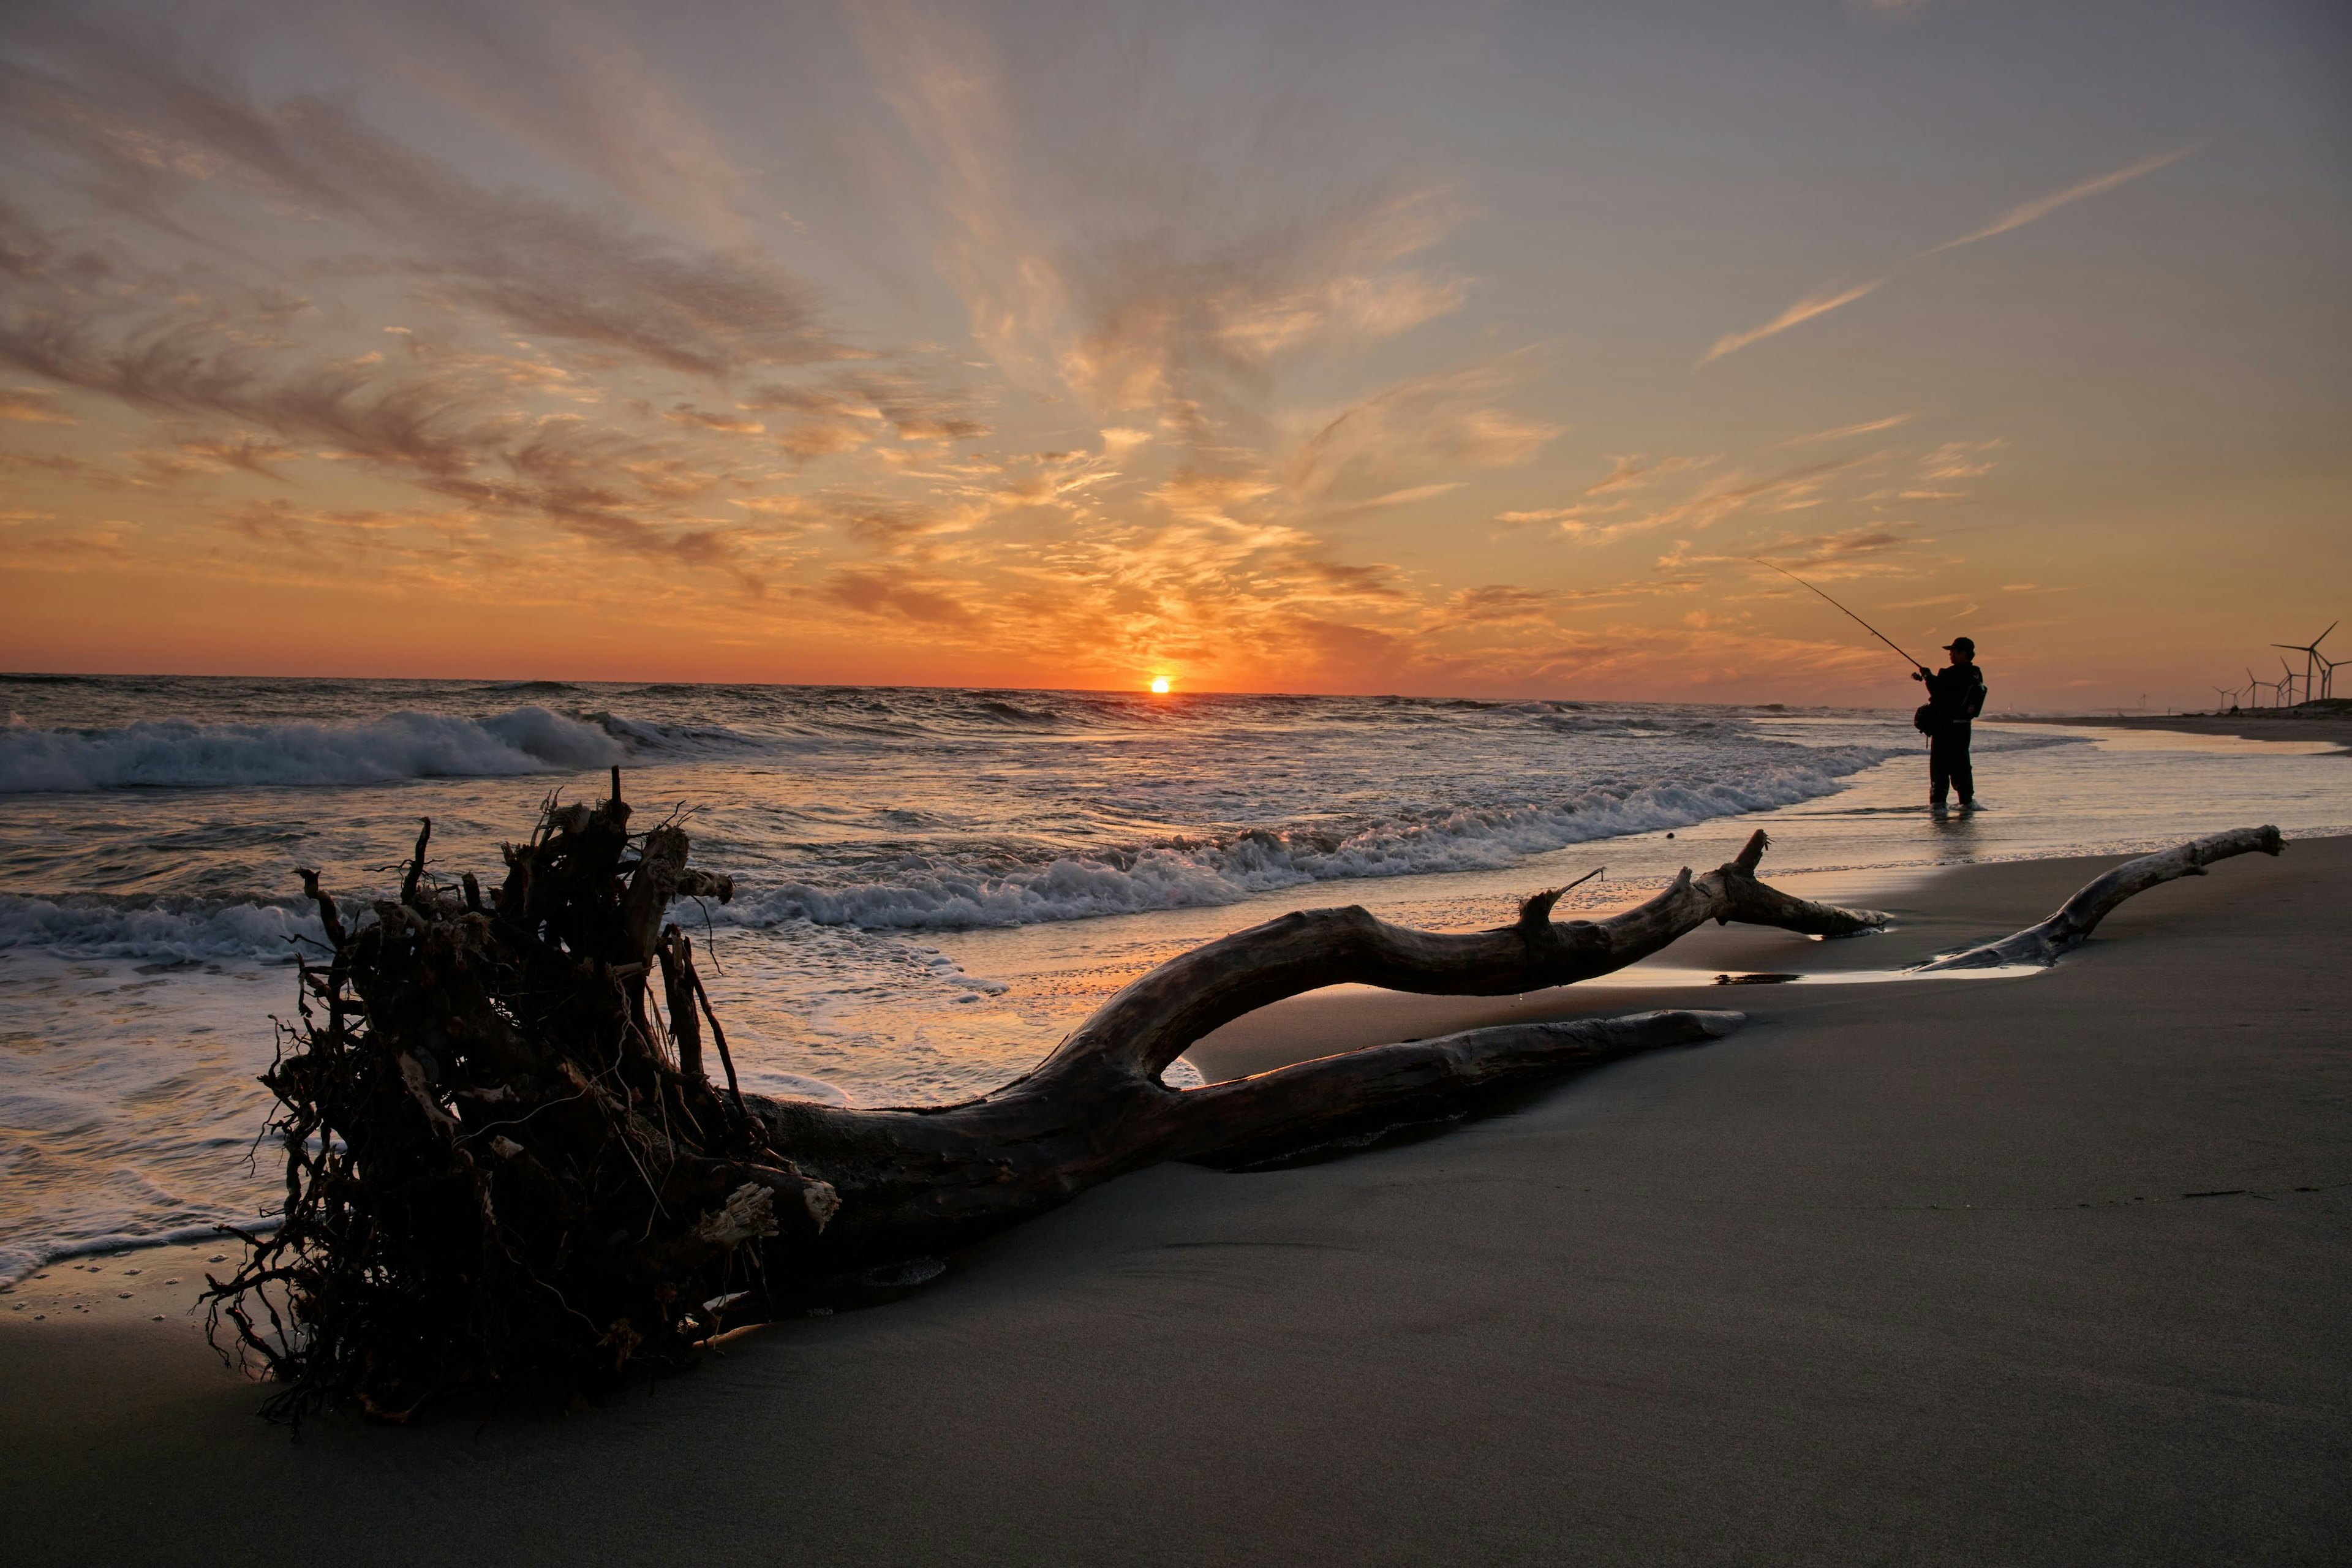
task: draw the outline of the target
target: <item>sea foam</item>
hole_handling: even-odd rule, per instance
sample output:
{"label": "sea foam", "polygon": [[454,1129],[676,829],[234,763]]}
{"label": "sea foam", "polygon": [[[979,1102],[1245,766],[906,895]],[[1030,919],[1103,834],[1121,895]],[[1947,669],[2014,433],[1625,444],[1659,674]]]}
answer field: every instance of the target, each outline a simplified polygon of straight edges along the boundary
{"label": "sea foam", "polygon": [[[168,963],[244,960],[292,963],[299,944],[308,942],[314,955],[325,952],[323,929],[315,911],[286,900],[204,900],[192,898],[80,895],[50,898],[0,894],[0,949],[36,950],[73,957],[121,959]],[[356,917],[362,905],[349,907],[346,918]]]}

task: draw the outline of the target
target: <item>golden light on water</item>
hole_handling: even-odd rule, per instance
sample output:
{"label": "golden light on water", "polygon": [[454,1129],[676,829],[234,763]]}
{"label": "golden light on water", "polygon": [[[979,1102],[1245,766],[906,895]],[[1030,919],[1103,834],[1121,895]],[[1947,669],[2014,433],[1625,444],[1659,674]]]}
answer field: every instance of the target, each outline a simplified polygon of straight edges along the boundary
{"label": "golden light on water", "polygon": [[1150,689],[1153,694],[1168,694],[1171,689],[1171,678],[1165,676],[1159,676],[1152,679]]}

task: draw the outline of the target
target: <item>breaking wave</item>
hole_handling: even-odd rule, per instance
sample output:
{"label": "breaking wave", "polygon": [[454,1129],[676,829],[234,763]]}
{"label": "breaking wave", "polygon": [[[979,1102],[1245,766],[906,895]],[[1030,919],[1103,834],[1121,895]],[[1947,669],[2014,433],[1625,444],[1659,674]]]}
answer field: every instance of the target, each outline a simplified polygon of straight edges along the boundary
{"label": "breaking wave", "polygon": [[[908,855],[889,865],[845,868],[835,886],[791,879],[764,885],[742,877],[732,905],[696,910],[694,920],[761,930],[794,922],[881,931],[1012,926],[1234,903],[1256,894],[1319,881],[1500,868],[1576,843],[1690,825],[1822,796],[1883,752],[1847,746],[1809,755],[1804,763],[1747,770],[1738,779],[1694,784],[1659,783],[1622,792],[1596,788],[1567,801],[1499,805],[1352,825],[1257,828],[1079,853],[1023,852],[1009,841],[960,857]],[[291,962],[298,942],[322,938],[316,914],[297,899],[73,894],[62,896],[0,895],[0,948],[167,963],[233,961]],[[366,902],[347,900],[346,919],[362,919]]]}
{"label": "breaking wave", "polygon": [[1799,803],[1839,789],[1840,779],[1882,754],[1846,747],[1813,766],[1786,767],[1740,780],[1696,785],[1656,784],[1621,795],[1597,789],[1571,801],[1457,811],[1421,820],[1379,822],[1349,832],[1313,829],[1251,830],[1215,839],[1179,839],[1127,851],[1055,858],[1032,865],[983,871],[944,865],[906,868],[887,878],[828,887],[798,881],[745,890],[732,906],[708,913],[719,922],[762,928],[796,921],[877,929],[947,929],[1017,925],[1233,903],[1259,893],[1317,881],[1510,868],[1528,857],[1600,838],[1688,826],[1717,817]]}
{"label": "breaking wave", "polygon": [[0,793],[68,793],[143,787],[315,786],[383,784],[418,778],[481,777],[583,771],[652,754],[705,754],[752,747],[758,743],[722,726],[663,725],[598,713],[574,719],[532,703],[485,720],[415,711],[396,712],[363,724],[340,726],[304,721],[202,722],[175,720],[142,721],[110,729],[45,729],[14,724],[0,732]]}
{"label": "breaking wave", "polygon": [[[314,955],[324,951],[324,932],[315,910],[287,900],[205,900],[189,898],[148,898],[83,895],[55,897],[0,895],[0,949],[41,950],[69,957],[109,958],[170,963],[229,961],[293,962],[298,942],[307,940]],[[362,906],[353,905],[346,912],[355,918]]]}

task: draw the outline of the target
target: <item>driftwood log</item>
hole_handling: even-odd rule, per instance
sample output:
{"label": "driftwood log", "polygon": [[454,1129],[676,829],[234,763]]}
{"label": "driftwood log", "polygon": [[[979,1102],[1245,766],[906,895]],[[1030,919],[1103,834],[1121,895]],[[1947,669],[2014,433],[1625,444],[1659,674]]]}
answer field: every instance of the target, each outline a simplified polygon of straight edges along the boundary
{"label": "driftwood log", "polygon": [[[1594,978],[1641,960],[1708,921],[1758,923],[1827,938],[1878,929],[1888,917],[1792,898],[1757,879],[1767,836],[1758,831],[1736,859],[1603,921],[1553,921],[1558,889],[1528,898],[1511,926],[1446,935],[1390,926],[1359,907],[1296,912],[1185,952],[1126,986],[1026,1076],[986,1096],[945,1107],[855,1109],[746,1094],[671,906],[681,898],[731,898],[730,879],[688,867],[688,839],[674,821],[632,834],[616,768],[610,798],[596,805],[547,804],[530,840],[505,847],[505,880],[488,899],[470,873],[450,888],[427,876],[428,821],[394,899],[352,926],[309,871],[328,951],[300,963],[300,1005],[265,1081],[280,1102],[269,1132],[287,1158],[283,1216],[228,1279],[208,1279],[215,1342],[275,1376],[266,1413],[285,1419],[345,1402],[394,1421],[454,1390],[516,1390],[580,1398],[641,1368],[679,1366],[718,1331],[1020,1223],[1114,1175],[1171,1159],[1245,1166],[1389,1127],[1451,1116],[1482,1093],[1636,1053],[1722,1037],[1742,1021],[1736,1012],[1663,1011],[1617,1018],[1498,1026],[1349,1052],[1230,1082],[1175,1089],[1160,1075],[1187,1047],[1221,1025],[1277,999],[1342,982],[1436,994],[1507,995]],[[2071,917],[2074,942],[2116,901],[2179,870],[2116,882]],[[2210,839],[2174,853],[2197,862],[2278,845],[2267,828],[2237,848]],[[705,1069],[705,1030],[727,1083],[718,1089]]]}
{"label": "driftwood log", "polygon": [[2249,852],[2280,855],[2284,844],[2274,825],[2224,831],[2121,864],[2081,889],[2048,919],[2011,936],[1917,966],[1912,973],[1924,973],[2007,966],[2047,966],[2087,939],[2101,921],[2126,900],[2155,886],[2184,877],[2204,875],[2207,865]]}

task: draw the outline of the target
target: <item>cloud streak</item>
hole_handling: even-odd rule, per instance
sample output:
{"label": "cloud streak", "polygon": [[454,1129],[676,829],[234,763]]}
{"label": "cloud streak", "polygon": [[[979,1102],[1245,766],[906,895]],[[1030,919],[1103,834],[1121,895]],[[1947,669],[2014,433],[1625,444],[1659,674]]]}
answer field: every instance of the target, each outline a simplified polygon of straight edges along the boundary
{"label": "cloud streak", "polygon": [[748,237],[744,215],[758,204],[754,178],[727,153],[718,132],[698,111],[692,96],[654,67],[614,19],[559,0],[522,0],[495,7],[465,5],[461,0],[380,0],[323,19],[330,28],[341,21],[378,68],[449,105],[469,111],[545,156],[587,171],[645,208],[684,223],[732,247]]}
{"label": "cloud streak", "polygon": [[0,389],[0,420],[26,424],[69,425],[77,423],[73,416],[56,407],[48,392],[33,388]]}
{"label": "cloud streak", "polygon": [[1852,287],[1835,289],[1801,299],[1759,327],[1722,336],[1696,363],[1701,366],[1860,300],[1882,286],[1887,279],[1880,279]]}
{"label": "cloud streak", "polygon": [[1788,438],[1779,444],[1785,447],[1839,440],[1895,428],[1906,424],[1916,417],[1915,414],[1906,413],[1872,420],[1851,424]]}
{"label": "cloud streak", "polygon": [[[1703,486],[1682,500],[1638,513],[1626,512],[1627,498],[1599,500],[1585,500],[1566,507],[1500,513],[1497,521],[1515,527],[1551,523],[1561,537],[1581,544],[1604,545],[1638,534],[1667,528],[1709,529],[1752,510],[1780,513],[1807,510],[1824,502],[1823,489],[1836,477],[1883,463],[1887,454],[1872,452],[1766,474],[1736,471]],[[1606,480],[1584,493],[1609,488]]]}
{"label": "cloud streak", "polygon": [[[2012,207],[1986,226],[1919,253],[1915,261],[2014,231],[2071,204],[2111,191],[2180,160],[2197,150],[2193,143],[2143,159],[2132,164]],[[1695,369],[1860,300],[1884,285],[1889,279],[1883,278],[1849,288],[1838,288],[1801,299],[1760,326],[1720,337],[1698,361]],[[1887,427],[1900,419],[1824,433],[1798,440],[1826,439]]]}
{"label": "cloud streak", "polygon": [[2173,163],[2198,150],[2194,143],[2150,156],[2126,166],[2009,209],[1988,225],[1920,253],[1923,258],[2016,230],[2074,202],[2108,192]]}
{"label": "cloud streak", "polygon": [[388,272],[412,278],[422,294],[491,311],[515,331],[553,337],[688,374],[712,375],[751,365],[793,364],[862,356],[819,321],[814,291],[760,257],[675,246],[604,213],[520,192],[492,190],[374,130],[344,106],[309,97],[264,105],[236,85],[122,36],[58,22],[35,34],[40,54],[0,65],[0,121],[67,154],[81,167],[87,186],[115,208],[168,233],[197,234],[205,219],[191,209],[256,196],[279,213],[365,235],[379,253],[336,259],[342,273]]}
{"label": "cloud streak", "polygon": [[[1356,353],[1464,308],[1471,280],[1415,259],[1462,224],[1468,209],[1447,185],[1381,174],[1337,174],[1318,203],[1269,205],[1259,163],[1206,167],[1197,122],[1153,135],[1151,113],[1132,107],[1163,99],[1170,88],[1121,51],[1095,62],[1106,75],[1094,88],[1122,104],[1118,118],[1093,128],[1109,141],[1076,137],[1045,109],[1069,84],[1041,81],[1042,60],[998,48],[965,11],[878,3],[855,8],[854,33],[917,159],[899,176],[926,194],[941,275],[963,299],[976,343],[1031,394],[1072,401],[1105,421],[1155,415],[1169,432],[1198,447],[1266,434],[1254,405],[1280,373],[1311,358]],[[1309,88],[1293,79],[1280,89],[1293,96]]]}
{"label": "cloud streak", "polygon": [[1381,500],[1393,500],[1396,481],[1415,479],[1430,473],[1511,467],[1528,461],[1560,433],[1562,427],[1527,417],[1503,406],[1503,398],[1533,374],[1533,357],[1522,351],[1479,364],[1407,379],[1359,402],[1327,423],[1302,445],[1293,463],[1293,489],[1302,497],[1344,500],[1368,488],[1378,487]]}

